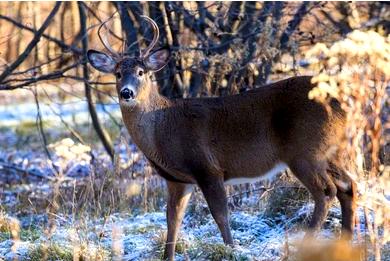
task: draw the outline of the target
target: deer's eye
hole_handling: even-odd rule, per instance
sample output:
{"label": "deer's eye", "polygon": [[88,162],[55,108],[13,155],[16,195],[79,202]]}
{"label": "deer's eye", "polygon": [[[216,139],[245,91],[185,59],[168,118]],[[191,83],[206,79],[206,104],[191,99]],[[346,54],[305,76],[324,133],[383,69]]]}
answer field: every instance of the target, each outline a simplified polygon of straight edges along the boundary
{"label": "deer's eye", "polygon": [[115,74],[117,79],[121,79],[122,75],[120,72],[116,72]]}
{"label": "deer's eye", "polygon": [[144,72],[141,68],[138,72],[138,76],[143,76]]}

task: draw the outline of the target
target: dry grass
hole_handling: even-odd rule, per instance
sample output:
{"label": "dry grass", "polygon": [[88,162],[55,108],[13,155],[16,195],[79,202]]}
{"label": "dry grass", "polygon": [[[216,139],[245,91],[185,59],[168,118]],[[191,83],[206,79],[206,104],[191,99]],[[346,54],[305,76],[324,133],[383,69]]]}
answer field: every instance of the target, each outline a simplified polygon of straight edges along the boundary
{"label": "dry grass", "polygon": [[390,164],[382,154],[390,141],[385,138],[388,134],[389,124],[390,62],[390,36],[382,36],[379,32],[369,31],[365,32],[357,30],[348,35],[346,39],[336,42],[329,47],[323,44],[318,44],[306,53],[308,59],[312,61],[312,69],[323,72],[312,80],[318,85],[309,95],[311,99],[316,99],[326,104],[333,98],[337,99],[346,113],[347,121],[347,128],[345,134],[345,141],[341,146],[345,153],[344,158],[350,164],[347,166],[351,177],[358,185],[359,203],[364,209],[366,226],[365,228],[369,236],[369,242],[375,253],[375,260],[381,260],[381,248],[390,241],[390,221],[387,214],[390,210],[389,199],[385,197],[390,188]]}
{"label": "dry grass", "polygon": [[348,241],[339,240],[325,241],[326,240],[320,241],[315,238],[311,238],[299,243],[298,246],[297,251],[292,259],[292,260],[301,261],[354,261],[365,260],[363,248],[360,246],[354,246]]}

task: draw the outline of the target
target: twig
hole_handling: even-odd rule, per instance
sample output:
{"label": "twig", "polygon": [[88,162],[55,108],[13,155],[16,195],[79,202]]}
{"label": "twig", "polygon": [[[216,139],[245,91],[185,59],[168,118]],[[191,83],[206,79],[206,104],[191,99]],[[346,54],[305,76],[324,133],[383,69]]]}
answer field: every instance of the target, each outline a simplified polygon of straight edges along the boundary
{"label": "twig", "polygon": [[26,81],[23,83],[15,85],[0,84],[0,91],[3,90],[11,90],[15,89],[22,88],[40,81],[51,80],[60,78],[64,77],[65,72],[75,68],[81,63],[77,62],[63,69],[46,74],[37,77],[25,79]]}
{"label": "twig", "polygon": [[46,136],[44,132],[43,125],[42,116],[41,114],[39,101],[37,91],[35,90],[33,90],[37,111],[37,116],[36,120],[37,128],[40,134],[44,149],[45,152],[50,161],[52,162],[52,158],[50,153],[48,149],[48,144]]}
{"label": "twig", "polygon": [[107,114],[112,122],[117,126],[119,130],[121,129],[122,125],[118,123],[114,116],[107,110],[105,104],[102,102],[100,102],[100,104],[102,108],[103,112]]}
{"label": "twig", "polygon": [[[69,131],[80,143],[85,145],[86,144],[82,138],[80,134],[76,133],[78,132],[72,128],[62,117],[62,116],[53,109],[52,106],[48,105],[48,106],[52,112],[54,114],[59,118],[62,123]],[[50,97],[44,89],[44,92],[48,99],[51,100]]]}
{"label": "twig", "polygon": [[[81,3],[92,15],[93,16],[101,23],[103,23],[105,22],[101,19],[100,18],[92,8],[88,6],[85,2],[81,2]],[[112,35],[117,39],[121,41],[124,41],[124,39],[116,34],[109,28],[108,27],[108,32]],[[112,14],[109,19],[110,19],[114,16]]]}
{"label": "twig", "polygon": [[[40,68],[53,62],[62,59],[64,55],[63,53],[56,57],[41,63],[41,64],[34,66],[22,71],[17,71],[12,73],[12,75],[19,75],[28,73],[34,71],[36,69]],[[4,81],[4,83],[7,83],[9,81]]]}

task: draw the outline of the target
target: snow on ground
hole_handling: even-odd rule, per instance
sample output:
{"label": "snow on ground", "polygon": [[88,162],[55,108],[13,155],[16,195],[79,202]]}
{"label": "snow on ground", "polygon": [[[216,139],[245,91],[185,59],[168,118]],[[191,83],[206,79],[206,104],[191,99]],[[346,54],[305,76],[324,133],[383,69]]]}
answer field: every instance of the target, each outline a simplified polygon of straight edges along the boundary
{"label": "snow on ground", "polygon": [[[74,249],[87,245],[84,255],[91,256],[99,255],[104,260],[111,260],[113,253],[113,248],[120,249],[115,252],[121,256],[120,260],[140,260],[161,258],[163,246],[163,234],[166,230],[166,220],[164,212],[153,212],[136,215],[131,215],[115,213],[105,218],[95,219],[86,218],[77,220],[67,216],[57,216],[56,221],[57,228],[49,239],[43,233],[35,240],[17,242],[16,250],[12,251],[13,242],[10,238],[0,243],[0,256],[10,261],[17,256],[21,260],[29,260],[33,251],[44,242],[59,246],[74,255]],[[206,215],[200,220],[195,220],[189,213],[185,216],[182,227],[179,242],[183,247],[179,247],[179,252],[176,256],[176,260],[185,260],[189,258],[193,260],[219,259],[215,256],[219,246],[227,260],[273,260],[281,258],[285,250],[286,240],[290,242],[301,239],[304,233],[298,229],[299,225],[289,222],[277,224],[271,219],[265,217],[259,212],[252,212],[235,211],[231,213],[230,222],[236,247],[232,250],[223,246],[222,239],[215,223],[210,214]],[[22,226],[29,226],[45,218],[41,214],[28,220],[21,220]],[[312,204],[307,204],[297,214],[307,216],[312,210]],[[325,228],[321,233],[323,237],[334,237],[333,232]],[[331,212],[339,212],[334,207]]]}
{"label": "snow on ground", "polygon": [[[54,216],[55,230],[49,235],[44,231],[48,223],[48,214],[30,214],[19,215],[19,221],[23,230],[21,240],[13,241],[9,235],[0,229],[0,260],[14,260],[16,256],[21,260],[40,260],[42,246],[48,247],[54,260],[73,260],[74,255],[83,255],[86,260],[110,260],[117,256],[117,260],[147,260],[161,258],[166,228],[166,218],[162,208],[157,211],[140,214],[113,213],[105,218],[92,217],[87,213],[80,217],[68,216],[58,213]],[[239,210],[231,212],[230,223],[235,244],[234,250],[224,246],[220,233],[210,214],[196,213],[190,206],[184,219],[178,244],[176,260],[277,260],[282,258],[288,246],[294,248],[293,242],[302,238],[303,234],[301,230],[303,220],[307,220],[313,209],[313,203],[306,203],[292,216],[267,217],[262,210],[246,211]],[[3,147],[0,151],[0,162],[21,169],[17,170],[0,168],[0,184],[15,184],[4,189],[0,186],[0,205],[13,209],[18,202],[19,193],[30,191],[30,199],[47,197],[53,188],[46,183],[48,178],[54,177],[53,165],[60,169],[68,180],[79,180],[90,175],[95,164],[110,170],[115,168],[102,150],[93,149],[96,163],[90,162],[90,149],[69,139],[59,140],[48,147],[53,153],[53,162],[48,161],[43,152],[16,150],[12,147],[17,143],[16,134],[11,131],[0,134],[0,143]],[[147,164],[144,158],[134,145],[121,141],[116,144],[116,152],[119,156],[119,168],[125,172],[145,173]],[[333,239],[336,230],[340,228],[340,207],[333,207],[320,236]],[[242,198],[243,205],[256,206],[257,196]],[[364,216],[361,210],[359,213],[362,230],[364,226]],[[22,178],[23,170],[28,171],[32,174]],[[11,216],[16,213],[6,213]]]}
{"label": "snow on ground", "polygon": [[[45,232],[49,219],[47,214],[24,214],[19,219],[22,228],[27,235],[21,237],[20,241],[14,242],[9,235],[0,234],[0,259],[11,260],[18,256],[20,260],[38,260],[42,255],[41,249],[47,247],[54,260],[73,260],[73,255],[83,255],[88,260],[109,260],[118,255],[117,260],[132,260],[159,259],[162,255],[166,225],[165,212],[158,211],[139,214],[114,213],[104,218],[93,217],[86,213],[78,217],[68,216],[58,213],[54,216],[55,229],[50,235]],[[293,217],[267,217],[261,210],[251,211],[233,211],[229,219],[235,244],[234,250],[224,246],[221,235],[211,215],[200,211],[207,207],[194,208],[190,206],[184,219],[178,244],[176,260],[271,260],[280,259],[286,251],[286,241],[290,243],[302,237],[300,230],[302,220],[307,220],[313,209],[313,205],[308,203],[300,208]],[[90,162],[89,148],[65,138],[48,146],[54,152],[53,164],[62,170],[68,180],[82,179],[90,174],[94,163]],[[51,164],[44,155],[37,156],[36,152],[4,150],[0,154],[0,158],[17,167],[45,175],[50,178],[54,176]],[[28,184],[14,180],[17,185],[1,191],[0,204],[12,208],[14,204],[18,204],[18,193],[32,191],[31,198],[48,196],[52,188],[46,182],[44,178],[30,179]],[[122,170],[131,170],[140,173],[145,173],[146,162],[134,145],[122,142],[117,144],[116,149],[119,156],[119,165]],[[340,227],[340,209],[336,207],[329,216],[326,227],[321,234],[327,238],[333,237],[333,227]],[[96,161],[108,169],[113,169],[112,164],[103,152],[96,153]],[[258,198],[254,195],[246,197],[242,200],[244,205],[256,205]],[[16,179],[21,174],[16,171],[12,177]],[[9,171],[2,172],[9,178]]]}

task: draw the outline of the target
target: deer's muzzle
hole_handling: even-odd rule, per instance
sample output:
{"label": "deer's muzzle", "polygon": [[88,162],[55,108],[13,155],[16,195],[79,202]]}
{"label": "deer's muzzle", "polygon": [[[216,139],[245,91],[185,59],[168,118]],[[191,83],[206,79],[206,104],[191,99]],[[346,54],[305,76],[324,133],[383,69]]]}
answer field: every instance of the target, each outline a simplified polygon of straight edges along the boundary
{"label": "deer's muzzle", "polygon": [[129,99],[134,99],[134,91],[126,87],[124,88],[120,91],[120,94],[121,98],[127,101],[131,100]]}

